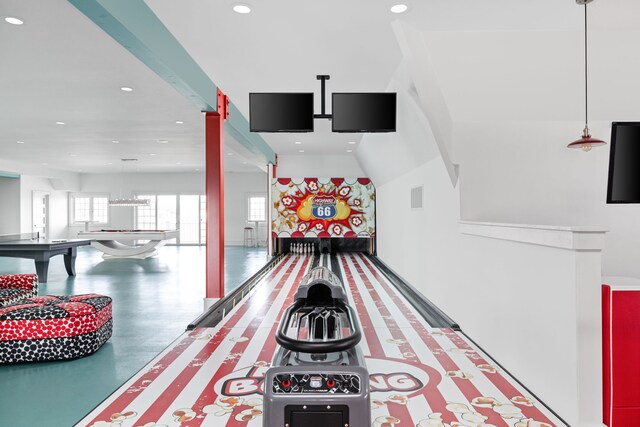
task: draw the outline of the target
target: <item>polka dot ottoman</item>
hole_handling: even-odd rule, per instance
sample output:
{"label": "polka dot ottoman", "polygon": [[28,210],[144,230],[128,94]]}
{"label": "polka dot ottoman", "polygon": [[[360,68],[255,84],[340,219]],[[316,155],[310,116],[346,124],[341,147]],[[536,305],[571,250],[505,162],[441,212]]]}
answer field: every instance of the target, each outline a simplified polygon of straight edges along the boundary
{"label": "polka dot ottoman", "polygon": [[71,296],[43,296],[24,299],[0,308],[0,363],[10,363],[44,361],[79,358],[94,353],[112,336],[112,301],[110,297],[96,294],[86,294]]}
{"label": "polka dot ottoman", "polygon": [[0,275],[0,307],[5,306],[19,300],[36,296],[38,288],[38,278],[36,274],[13,274],[11,275]]}

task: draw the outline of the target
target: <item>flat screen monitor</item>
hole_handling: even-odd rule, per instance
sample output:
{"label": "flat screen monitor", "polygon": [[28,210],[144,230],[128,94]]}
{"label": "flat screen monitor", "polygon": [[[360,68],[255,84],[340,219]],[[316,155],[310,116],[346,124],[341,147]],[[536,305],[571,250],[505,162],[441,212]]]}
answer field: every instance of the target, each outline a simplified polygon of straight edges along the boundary
{"label": "flat screen monitor", "polygon": [[250,93],[250,130],[253,132],[313,132],[314,128],[314,100],[313,93]]}
{"label": "flat screen monitor", "polygon": [[351,133],[366,132],[396,132],[396,109],[397,97],[396,93],[332,93],[332,128],[333,132],[347,132]]}
{"label": "flat screen monitor", "polygon": [[607,203],[640,203],[640,122],[613,122],[612,129],[607,196]]}

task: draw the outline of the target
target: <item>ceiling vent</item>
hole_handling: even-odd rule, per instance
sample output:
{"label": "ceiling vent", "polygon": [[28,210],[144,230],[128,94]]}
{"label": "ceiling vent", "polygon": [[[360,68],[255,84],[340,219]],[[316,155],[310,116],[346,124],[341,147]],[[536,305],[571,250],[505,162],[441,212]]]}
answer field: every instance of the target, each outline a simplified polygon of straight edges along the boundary
{"label": "ceiling vent", "polygon": [[411,209],[423,209],[423,186],[419,186],[411,189]]}

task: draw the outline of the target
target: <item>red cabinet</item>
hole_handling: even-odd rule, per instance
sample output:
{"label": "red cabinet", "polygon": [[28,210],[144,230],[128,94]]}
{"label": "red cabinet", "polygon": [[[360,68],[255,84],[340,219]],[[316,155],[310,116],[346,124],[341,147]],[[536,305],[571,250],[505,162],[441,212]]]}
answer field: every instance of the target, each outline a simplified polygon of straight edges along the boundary
{"label": "red cabinet", "polygon": [[637,425],[640,419],[640,285],[626,285],[604,284],[602,290],[603,318],[603,407],[604,423],[610,427],[626,427]]}

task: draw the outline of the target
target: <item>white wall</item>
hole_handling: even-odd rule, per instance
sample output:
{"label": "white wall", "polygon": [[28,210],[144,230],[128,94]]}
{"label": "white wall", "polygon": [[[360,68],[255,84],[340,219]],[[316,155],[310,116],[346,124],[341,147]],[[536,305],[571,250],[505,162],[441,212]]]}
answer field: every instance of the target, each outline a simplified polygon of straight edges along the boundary
{"label": "white wall", "polygon": [[[244,242],[244,227],[248,225],[255,227],[254,223],[247,224],[246,220],[247,216],[247,198],[250,194],[254,194],[267,196],[267,187],[268,185],[266,173],[225,173],[225,245],[242,245]],[[266,222],[258,225],[258,242],[262,245],[266,244],[267,234]]]}
{"label": "white wall", "polygon": [[[566,148],[566,142],[577,138],[575,129],[580,129],[580,124],[559,123],[536,126],[529,123],[462,123],[457,125],[457,150],[460,166],[461,217],[466,220],[538,224],[604,225],[609,229],[606,247],[603,253],[603,274],[610,276],[625,276],[640,277],[640,265],[637,261],[640,253],[640,205],[606,205],[609,146],[597,148],[588,153]],[[607,139],[610,129],[601,126],[600,137]]]}
{"label": "white wall", "polygon": [[12,178],[0,177],[0,234],[15,234],[20,232],[20,179]]}
{"label": "white wall", "polygon": [[[596,224],[610,228],[603,257],[603,274],[640,277],[640,264],[636,261],[640,253],[640,205],[606,205],[606,192],[609,146],[596,148],[588,153],[566,148],[568,143],[578,139],[584,126],[584,87],[582,50],[575,48],[582,43],[582,31],[533,32],[529,31],[502,32],[423,32],[421,45],[408,52],[416,57],[429,56],[454,124],[453,159],[459,164],[462,219],[499,222],[543,224]],[[590,49],[590,128],[594,136],[609,141],[612,121],[639,120],[634,94],[640,89],[639,79],[640,58],[629,53],[640,40],[640,31],[618,28],[615,20],[607,21],[606,11],[611,14],[617,6],[604,3],[602,13],[593,13]],[[426,73],[413,69],[412,78],[418,88]],[[575,14],[576,24],[582,14]]]}
{"label": "white wall", "polygon": [[279,155],[276,173],[278,177],[362,177],[366,176],[363,171],[355,155],[304,155]]}
{"label": "white wall", "polygon": [[[536,394],[573,425],[593,425],[600,415],[599,396],[600,337],[599,324],[599,254],[465,235],[459,233],[459,191],[452,186],[443,162],[437,158],[377,188],[378,255],[459,324],[465,332]],[[415,211],[410,208],[410,188],[424,185],[424,209]],[[586,355],[589,368],[581,373],[577,367]],[[589,278],[583,282],[580,272],[586,269]],[[588,313],[581,318],[580,309]]]}

